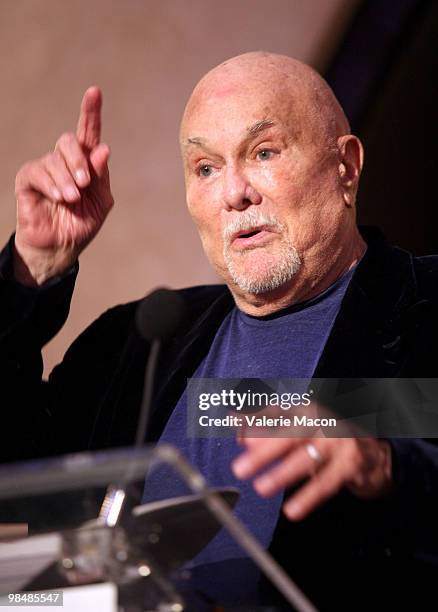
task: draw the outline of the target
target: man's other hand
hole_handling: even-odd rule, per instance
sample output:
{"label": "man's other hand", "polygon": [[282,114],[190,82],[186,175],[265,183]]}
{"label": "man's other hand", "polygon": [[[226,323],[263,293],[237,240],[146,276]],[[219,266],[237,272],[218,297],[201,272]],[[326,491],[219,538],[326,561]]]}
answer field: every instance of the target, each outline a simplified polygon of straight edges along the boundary
{"label": "man's other hand", "polygon": [[269,497],[288,487],[305,482],[285,503],[283,509],[287,517],[293,520],[301,520],[324,502],[346,487],[356,496],[369,499],[381,497],[391,490],[392,480],[391,448],[387,441],[368,438],[258,438],[242,437],[240,441],[246,450],[233,462],[233,471],[238,478],[245,479],[255,477],[254,488],[262,497]]}
{"label": "man's other hand", "polygon": [[114,202],[111,193],[108,168],[109,146],[100,142],[102,95],[98,87],[90,87],[85,93],[82,101],[76,134],[64,133],[57,142],[54,150],[41,158],[27,163],[20,169],[16,177],[17,223],[15,240],[14,271],[16,279],[21,283],[32,286],[40,285],[53,276],[60,275],[71,267],[81,252],[98,232]]}

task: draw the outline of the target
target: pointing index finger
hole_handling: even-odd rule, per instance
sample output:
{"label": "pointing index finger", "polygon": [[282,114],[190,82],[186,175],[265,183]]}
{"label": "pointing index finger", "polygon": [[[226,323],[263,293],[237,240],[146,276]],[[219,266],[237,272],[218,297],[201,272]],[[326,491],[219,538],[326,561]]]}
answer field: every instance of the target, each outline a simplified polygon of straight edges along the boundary
{"label": "pointing index finger", "polygon": [[102,93],[98,87],[92,86],[86,90],[82,100],[76,135],[81,145],[90,150],[100,143],[101,123]]}

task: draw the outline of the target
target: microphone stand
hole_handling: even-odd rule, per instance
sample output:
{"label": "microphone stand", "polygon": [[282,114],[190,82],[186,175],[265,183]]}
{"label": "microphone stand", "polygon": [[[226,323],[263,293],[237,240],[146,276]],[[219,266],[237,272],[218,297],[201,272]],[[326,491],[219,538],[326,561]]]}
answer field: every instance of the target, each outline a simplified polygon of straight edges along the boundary
{"label": "microphone stand", "polygon": [[[141,409],[135,437],[134,450],[140,449],[143,445],[150,417],[152,394],[153,396],[154,377],[162,341],[158,338],[153,338],[145,370]],[[99,514],[98,519],[102,524],[109,527],[113,527],[118,523],[126,502],[127,496],[126,488],[130,480],[129,468],[119,485],[112,484],[108,486]]]}

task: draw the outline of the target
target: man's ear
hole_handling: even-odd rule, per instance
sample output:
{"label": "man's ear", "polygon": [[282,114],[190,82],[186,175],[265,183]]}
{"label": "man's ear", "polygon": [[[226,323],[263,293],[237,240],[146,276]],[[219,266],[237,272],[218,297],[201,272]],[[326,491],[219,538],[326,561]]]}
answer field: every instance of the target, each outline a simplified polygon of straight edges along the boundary
{"label": "man's ear", "polygon": [[348,134],[342,136],[337,139],[337,143],[339,154],[339,158],[338,171],[343,193],[344,200],[347,207],[353,207],[357,191],[359,178],[363,167],[364,151],[360,139],[353,135]]}

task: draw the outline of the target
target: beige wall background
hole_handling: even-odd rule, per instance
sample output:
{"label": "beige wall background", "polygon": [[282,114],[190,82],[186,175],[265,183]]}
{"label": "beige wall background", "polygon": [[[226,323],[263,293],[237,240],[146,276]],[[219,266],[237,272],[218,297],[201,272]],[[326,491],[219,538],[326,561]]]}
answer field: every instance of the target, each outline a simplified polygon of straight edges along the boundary
{"label": "beige wall background", "polygon": [[61,358],[71,341],[100,313],[112,305],[141,297],[158,285],[178,287],[194,284],[216,282],[186,211],[183,180],[177,143],[178,126],[183,107],[194,85],[204,72],[228,57],[251,50],[264,49],[292,55],[322,69],[329,58],[357,2],[353,0],[128,0],[0,0],[0,73],[2,88],[0,99],[0,240],[5,242],[15,226],[14,180],[17,169],[27,160],[38,157],[51,150],[61,132],[74,129],[82,93],[90,84],[98,84],[104,91],[103,138],[112,148],[111,175],[116,205],[98,237],[81,257],[81,268],[68,323],[44,351],[46,374]]}

